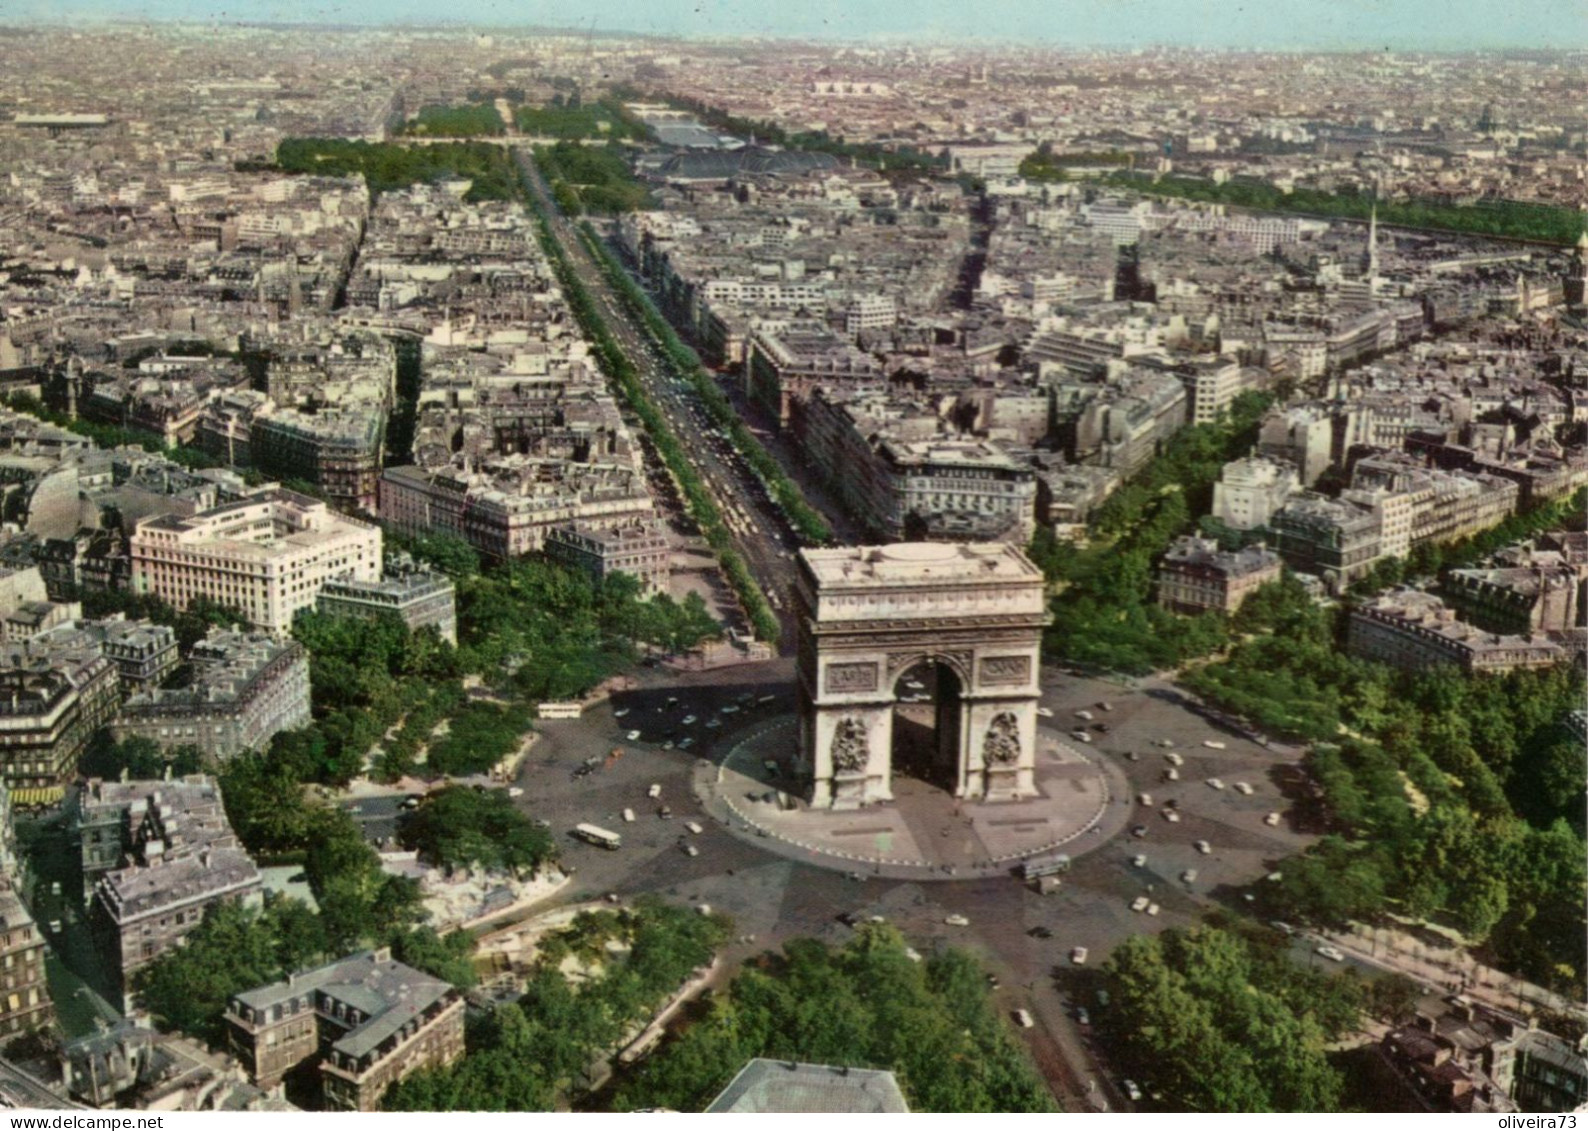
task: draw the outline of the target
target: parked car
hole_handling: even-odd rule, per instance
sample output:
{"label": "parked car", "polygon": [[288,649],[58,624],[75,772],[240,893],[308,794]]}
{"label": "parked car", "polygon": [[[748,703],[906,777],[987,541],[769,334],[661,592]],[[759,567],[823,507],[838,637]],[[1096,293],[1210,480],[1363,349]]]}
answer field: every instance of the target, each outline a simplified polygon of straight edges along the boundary
{"label": "parked car", "polygon": [[663,789],[659,783],[652,783],[647,790],[647,797],[651,799],[655,799],[660,797]]}
{"label": "parked car", "polygon": [[1249,796],[1253,794],[1254,790],[1250,784],[1243,781],[1234,783],[1234,789],[1241,794]]}
{"label": "parked car", "polygon": [[1195,842],[1195,847],[1199,853],[1206,855],[1211,854],[1211,844],[1205,840],[1199,840]]}
{"label": "parked car", "polygon": [[626,740],[632,742],[639,741],[641,736],[641,732],[637,730],[631,730],[626,733]]}
{"label": "parked car", "polygon": [[1151,794],[1145,792],[1138,794],[1138,804],[1144,807],[1151,807],[1154,803]]}
{"label": "parked car", "polygon": [[1150,902],[1147,896],[1139,896],[1130,904],[1132,912],[1140,912],[1145,911]]}
{"label": "parked car", "polygon": [[1221,791],[1226,787],[1220,778],[1215,777],[1207,779],[1207,784],[1215,790]]}
{"label": "parked car", "polygon": [[1084,965],[1088,957],[1088,948],[1079,946],[1072,949],[1071,956],[1071,960],[1074,965]]}
{"label": "parked car", "polygon": [[1329,945],[1320,945],[1315,948],[1315,952],[1323,957],[1336,962],[1345,962],[1345,954],[1337,948]]}
{"label": "parked car", "polygon": [[1027,1029],[1034,1027],[1034,1019],[1028,1010],[1022,1008],[1012,1011],[1012,1016],[1019,1027]]}
{"label": "parked car", "polygon": [[970,926],[970,920],[961,914],[955,913],[947,916],[944,921],[946,925],[961,927]]}
{"label": "parked car", "polygon": [[1223,750],[1227,749],[1227,743],[1220,740],[1203,740],[1202,745],[1207,748],[1217,750]]}
{"label": "parked car", "polygon": [[1271,827],[1277,827],[1281,822],[1281,815],[1278,811],[1268,813],[1264,819],[1264,824]]}
{"label": "parked car", "polygon": [[1142,1098],[1143,1093],[1138,1085],[1133,1080],[1125,1079],[1120,1082],[1120,1088],[1131,1102],[1139,1102]]}

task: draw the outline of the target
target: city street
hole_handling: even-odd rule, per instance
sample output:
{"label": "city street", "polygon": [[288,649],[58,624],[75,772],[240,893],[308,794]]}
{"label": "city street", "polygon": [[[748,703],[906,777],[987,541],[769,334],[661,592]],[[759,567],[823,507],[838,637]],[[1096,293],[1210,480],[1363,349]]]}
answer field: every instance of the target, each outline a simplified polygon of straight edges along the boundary
{"label": "city street", "polygon": [[624,306],[574,227],[557,209],[529,153],[516,147],[514,154],[541,203],[576,275],[585,287],[607,327],[629,358],[648,394],[683,447],[690,464],[708,486],[727,522],[735,543],[783,624],[783,649],[792,648],[791,590],[794,574],[791,555],[799,543],[761,483],[719,431],[687,382],[673,375],[656,342]]}

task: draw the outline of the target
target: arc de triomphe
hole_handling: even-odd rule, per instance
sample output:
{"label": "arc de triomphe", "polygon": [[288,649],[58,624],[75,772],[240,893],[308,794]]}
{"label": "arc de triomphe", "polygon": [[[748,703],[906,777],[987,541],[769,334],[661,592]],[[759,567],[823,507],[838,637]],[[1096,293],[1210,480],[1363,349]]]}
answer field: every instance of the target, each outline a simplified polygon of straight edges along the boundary
{"label": "arc de triomphe", "polygon": [[805,550],[800,552],[797,601],[800,747],[798,770],[809,778],[812,807],[849,808],[892,800],[893,721],[897,682],[905,672],[926,662],[938,665],[937,733],[945,769],[952,758],[952,793],[966,800],[1011,800],[1035,795],[1034,766],[1041,633],[1048,620],[1042,574],[1019,549],[1003,544],[901,543],[887,546]]}

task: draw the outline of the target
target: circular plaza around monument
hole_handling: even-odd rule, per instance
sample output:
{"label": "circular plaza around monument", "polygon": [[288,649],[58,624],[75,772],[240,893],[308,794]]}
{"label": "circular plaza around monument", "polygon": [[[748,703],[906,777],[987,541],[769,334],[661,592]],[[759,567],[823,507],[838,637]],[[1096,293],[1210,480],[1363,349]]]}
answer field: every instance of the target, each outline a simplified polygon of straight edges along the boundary
{"label": "circular plaza around monument", "polygon": [[1034,773],[1036,793],[1018,800],[959,800],[938,785],[902,774],[894,778],[893,800],[850,809],[811,806],[806,799],[807,782],[799,780],[799,737],[796,717],[788,715],[763,722],[741,735],[720,762],[701,762],[694,782],[708,812],[740,836],[752,839],[764,849],[808,863],[846,872],[923,880],[958,880],[1011,873],[1023,859],[1060,852],[1078,856],[1099,846],[1123,830],[1130,813],[1128,787],[1122,773],[1108,761],[1078,748],[1047,727],[1039,728]]}

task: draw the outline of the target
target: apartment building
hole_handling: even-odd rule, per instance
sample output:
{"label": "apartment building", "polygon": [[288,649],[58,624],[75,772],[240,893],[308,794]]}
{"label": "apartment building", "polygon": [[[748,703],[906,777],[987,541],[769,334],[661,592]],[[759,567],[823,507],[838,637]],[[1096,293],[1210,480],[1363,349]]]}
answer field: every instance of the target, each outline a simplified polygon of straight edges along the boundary
{"label": "apartment building", "polygon": [[116,738],[144,737],[164,748],[190,745],[200,748],[208,758],[223,761],[243,751],[263,749],[274,734],[308,724],[311,718],[308,653],[299,642],[261,633],[240,633],[214,629],[190,651],[191,680],[182,688],[146,688],[129,697],[110,726]]}
{"label": "apartment building", "polygon": [[95,730],[109,722],[121,698],[117,667],[96,648],[77,641],[55,644],[37,638],[0,647],[0,773],[16,804],[25,806],[54,804],[64,798],[65,788],[75,773],[77,760]]}
{"label": "apartment building", "polygon": [[1259,545],[1232,552],[1221,551],[1215,541],[1188,535],[1177,540],[1164,555],[1158,570],[1158,602],[1162,607],[1178,612],[1193,614],[1213,610],[1231,614],[1238,610],[1247,597],[1264,583],[1280,580],[1283,566],[1280,556]]}
{"label": "apartment building", "polygon": [[322,614],[339,617],[372,618],[388,613],[396,614],[412,633],[432,626],[442,639],[457,645],[457,629],[455,587],[450,578],[426,564],[417,563],[407,554],[387,556],[383,577],[377,581],[341,580],[325,583],[317,597],[316,608]]}
{"label": "apartment building", "polygon": [[231,997],[226,1009],[229,1048],[251,1080],[261,1088],[274,1088],[293,1070],[315,1061],[327,1109],[375,1111],[387,1088],[417,1070],[447,1066],[464,1053],[464,1000],[453,986],[392,959],[388,948],[358,954]]}
{"label": "apartment building", "polygon": [[1554,666],[1569,660],[1569,651],[1545,633],[1502,635],[1487,632],[1458,620],[1454,610],[1446,606],[1437,596],[1412,589],[1400,589],[1350,609],[1346,649],[1353,654],[1410,670],[1420,670],[1439,664],[1454,664],[1468,674]]}
{"label": "apartment building", "polygon": [[380,576],[382,534],[377,526],[333,512],[327,504],[279,487],[189,516],[160,516],[139,521],[130,540],[135,592],[154,594],[181,611],[201,597],[237,610],[258,628],[285,636],[298,610],[313,607],[318,591],[327,581],[348,578],[373,582]]}
{"label": "apartment building", "polygon": [[667,592],[670,575],[671,551],[665,525],[658,521],[645,521],[612,528],[604,528],[574,524],[555,527],[547,533],[544,549],[548,557],[581,570],[598,581],[615,573],[626,573],[638,579],[645,595]]}

